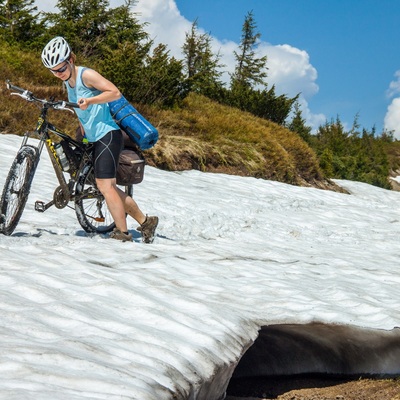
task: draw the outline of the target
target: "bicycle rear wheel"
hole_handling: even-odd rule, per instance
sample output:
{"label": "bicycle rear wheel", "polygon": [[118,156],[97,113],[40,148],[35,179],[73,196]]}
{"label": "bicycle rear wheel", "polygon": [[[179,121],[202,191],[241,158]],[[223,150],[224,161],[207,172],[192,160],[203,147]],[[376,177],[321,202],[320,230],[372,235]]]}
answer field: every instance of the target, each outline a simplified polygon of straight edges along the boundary
{"label": "bicycle rear wheel", "polygon": [[[113,219],[105,201],[104,197],[98,189],[95,182],[94,171],[92,164],[87,163],[82,170],[83,171],[77,181],[75,195],[75,209],[78,221],[84,230],[89,233],[106,233],[112,231],[115,226]],[[131,196],[133,191],[132,185],[121,187],[126,193]]]}
{"label": "bicycle rear wheel", "polygon": [[20,219],[28,198],[34,174],[38,163],[39,158],[38,149],[32,146],[24,145],[18,152],[11,167],[4,186],[0,203],[0,232],[6,235],[11,235],[15,229]]}

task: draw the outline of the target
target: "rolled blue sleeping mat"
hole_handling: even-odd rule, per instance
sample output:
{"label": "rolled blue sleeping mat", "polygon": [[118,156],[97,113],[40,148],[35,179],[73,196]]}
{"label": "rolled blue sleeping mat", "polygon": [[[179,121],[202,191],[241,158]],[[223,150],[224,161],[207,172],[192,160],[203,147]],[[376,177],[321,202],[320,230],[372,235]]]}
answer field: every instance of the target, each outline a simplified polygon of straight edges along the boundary
{"label": "rolled blue sleeping mat", "polygon": [[158,139],[158,130],[149,122],[128,102],[124,96],[121,96],[121,98],[112,102],[108,103],[110,108],[111,114],[114,119],[123,131],[124,130],[138,147],[143,150],[149,149],[155,145]]}

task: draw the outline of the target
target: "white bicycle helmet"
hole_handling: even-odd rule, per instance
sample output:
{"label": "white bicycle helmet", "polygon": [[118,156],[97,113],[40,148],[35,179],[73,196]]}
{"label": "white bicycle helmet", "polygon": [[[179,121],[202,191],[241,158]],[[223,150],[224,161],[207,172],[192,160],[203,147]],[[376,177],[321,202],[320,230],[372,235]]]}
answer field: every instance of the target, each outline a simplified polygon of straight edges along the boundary
{"label": "white bicycle helmet", "polygon": [[66,40],[62,37],[55,37],[45,46],[42,52],[41,58],[43,63],[45,67],[49,68],[53,68],[57,65],[68,59],[71,53],[70,47]]}

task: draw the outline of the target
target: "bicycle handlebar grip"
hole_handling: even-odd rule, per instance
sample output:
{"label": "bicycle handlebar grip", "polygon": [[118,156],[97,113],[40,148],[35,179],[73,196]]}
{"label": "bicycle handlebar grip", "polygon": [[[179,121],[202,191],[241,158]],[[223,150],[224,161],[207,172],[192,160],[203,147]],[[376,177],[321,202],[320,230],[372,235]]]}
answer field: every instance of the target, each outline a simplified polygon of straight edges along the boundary
{"label": "bicycle handlebar grip", "polygon": [[14,90],[22,93],[26,91],[26,90],[16,86],[11,83],[10,80],[6,80],[6,84],[8,89]]}
{"label": "bicycle handlebar grip", "polygon": [[32,95],[33,93],[27,90],[14,85],[9,81],[11,80],[6,80],[6,85],[9,90],[13,90],[21,93],[25,93],[29,95]]}
{"label": "bicycle handlebar grip", "polygon": [[79,105],[77,103],[67,102],[67,101],[65,102],[66,106],[74,108],[79,108]]}

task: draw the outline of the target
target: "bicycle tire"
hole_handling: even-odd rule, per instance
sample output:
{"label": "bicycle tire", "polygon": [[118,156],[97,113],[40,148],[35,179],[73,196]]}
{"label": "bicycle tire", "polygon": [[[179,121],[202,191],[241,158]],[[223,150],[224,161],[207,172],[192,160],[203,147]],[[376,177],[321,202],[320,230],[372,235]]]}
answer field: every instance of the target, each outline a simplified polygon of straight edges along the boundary
{"label": "bicycle tire", "polygon": [[[87,233],[107,233],[113,230],[115,226],[113,219],[105,201],[104,197],[98,189],[95,182],[93,165],[89,163],[82,168],[82,172],[79,177],[76,185],[75,198],[75,211],[79,223]],[[129,195],[132,196],[133,191],[132,184],[121,188]]]}
{"label": "bicycle tire", "polygon": [[0,232],[6,235],[11,235],[15,229],[19,222],[26,204],[29,195],[32,182],[39,159],[39,154],[36,147],[25,145],[18,152],[8,173],[3,190],[0,202]]}

